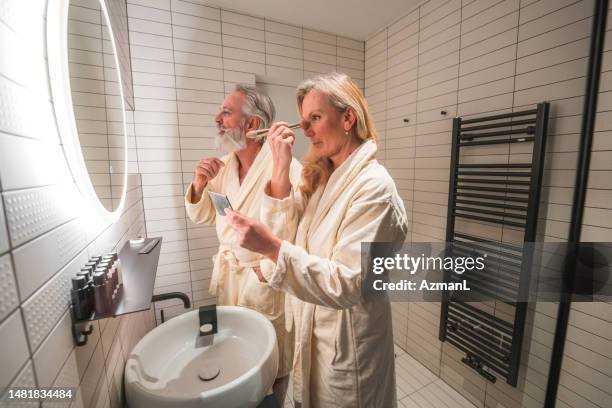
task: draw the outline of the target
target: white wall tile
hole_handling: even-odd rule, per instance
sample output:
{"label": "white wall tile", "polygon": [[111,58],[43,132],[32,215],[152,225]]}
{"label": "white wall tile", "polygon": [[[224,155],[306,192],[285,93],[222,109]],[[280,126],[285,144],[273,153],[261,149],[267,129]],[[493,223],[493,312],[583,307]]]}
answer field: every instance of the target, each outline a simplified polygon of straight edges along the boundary
{"label": "white wall tile", "polygon": [[264,19],[250,16],[245,14],[242,14],[221,9],[221,20],[225,23],[230,23],[243,26],[257,29],[262,30],[264,29]]}
{"label": "white wall tile", "polygon": [[265,40],[264,31],[259,29],[255,29],[243,26],[241,26],[225,22],[222,22],[222,33],[238,37],[256,40],[263,41]]}
{"label": "white wall tile", "polygon": [[[49,100],[49,88],[46,87],[47,80],[46,55],[45,37],[39,32],[40,28],[35,28],[30,32],[24,31],[23,27],[16,28],[17,33],[4,24],[0,24],[0,41],[4,55],[13,55],[13,58],[3,58],[0,62],[0,71],[6,78],[10,78],[15,82]],[[32,51],[27,53],[18,52],[26,46]]]}
{"label": "white wall tile", "polygon": [[[285,36],[291,36],[299,38],[302,38],[302,28],[300,27],[285,24],[266,19],[265,22],[265,30],[269,32],[274,33],[282,34]],[[265,39],[268,41],[268,38]]]}
{"label": "white wall tile", "polygon": [[128,21],[128,25],[130,30],[135,32],[151,34],[160,35],[170,37],[172,33],[171,25],[167,23],[162,23],[130,17]]}
{"label": "white wall tile", "polygon": [[[3,340],[4,347],[0,350],[0,359],[3,368],[0,372],[0,385],[4,388],[8,386],[21,369],[28,358],[29,351],[28,350],[26,337],[20,310],[18,309],[0,324],[0,336]],[[5,346],[10,344],[10,348]]]}
{"label": "white wall tile", "polygon": [[127,4],[127,10],[128,16],[131,17],[157,22],[171,24],[171,14],[169,10],[165,10],[161,9],[132,4]]}
{"label": "white wall tile", "polygon": [[[85,245],[85,234],[81,220],[76,219],[59,227],[20,247],[13,251],[15,269],[20,292],[22,299],[27,299],[33,292],[37,288],[48,279],[79,252]],[[46,259],[41,263],[39,259]]]}
{"label": "white wall tile", "polygon": [[[54,125],[54,119],[52,107],[46,94],[42,95],[38,95],[10,81],[3,77],[0,77],[0,93],[4,96],[0,101],[0,132],[5,132],[50,142],[55,143],[59,143],[59,136]],[[38,121],[30,121],[25,113],[33,109],[38,113]]]}
{"label": "white wall tile", "polygon": [[[35,379],[33,368],[31,360],[29,360],[24,367],[14,380],[9,386],[11,388],[16,389],[33,388],[37,388],[37,383]],[[37,401],[27,402],[20,402],[20,406],[31,408],[35,408],[39,406]],[[1,397],[6,399],[6,393]]]}
{"label": "white wall tile", "polygon": [[1,254],[9,250],[9,241],[5,221],[4,209],[3,204],[3,200],[0,199],[0,254]]}
{"label": "white wall tile", "polygon": [[330,45],[318,42],[304,39],[303,46],[304,50],[314,51],[316,52],[323,53],[331,55],[337,55],[336,46],[334,45]]}
{"label": "white wall tile", "polygon": [[223,47],[223,57],[237,60],[253,62],[261,64],[265,63],[265,54],[260,52],[245,50],[237,48],[227,47]]}
{"label": "white wall tile", "polygon": [[11,259],[9,254],[0,257],[0,281],[3,285],[3,290],[0,299],[0,322],[19,305],[19,300],[17,292],[17,287],[14,276]]}
{"label": "white wall tile", "polygon": [[51,279],[39,290],[23,304],[24,317],[28,331],[28,336],[31,349],[36,350],[42,341],[49,332],[57,323],[66,310],[70,302],[71,278],[84,266],[88,259],[86,252],[82,252],[57,274]]}
{"label": "white wall tile", "polygon": [[312,30],[304,29],[303,32],[303,38],[306,40],[314,41],[327,44],[334,45],[334,47],[337,43],[337,36],[330,34]]}
{"label": "white wall tile", "polygon": [[55,185],[36,189],[20,190],[3,193],[7,216],[7,226],[10,234],[12,246],[16,247],[27,241],[40,235],[79,215],[74,212],[74,206],[61,205],[64,201],[77,202],[80,198],[75,184]]}
{"label": "white wall tile", "polygon": [[[541,2],[533,7],[525,7],[521,9],[521,24],[519,32],[519,41],[544,33],[576,21],[581,20],[591,15],[592,11],[591,7],[587,6],[588,1],[583,1],[577,2],[565,8],[563,2]],[[553,11],[541,17],[539,15],[539,11],[536,11],[537,6],[544,4],[551,7]]]}
{"label": "white wall tile", "polygon": [[185,27],[178,25],[173,25],[173,34],[174,38],[179,38],[188,40],[208,43],[213,44],[221,44],[221,34],[218,32],[207,31],[193,28]]}
{"label": "white wall tile", "polygon": [[334,55],[327,54],[305,50],[303,52],[304,58],[304,62],[308,61],[333,65],[337,64],[336,63],[336,56]]}
{"label": "white wall tile", "polygon": [[[178,13],[172,13],[172,21],[173,27],[183,27],[201,30],[214,33],[221,33],[221,23],[217,21],[211,19],[199,17],[195,15],[190,15]],[[202,33],[206,38],[207,34]]]}
{"label": "white wall tile", "polygon": [[215,20],[220,20],[220,9],[197,4],[190,2],[179,0],[171,0],[171,7],[173,11]]}
{"label": "white wall tile", "polygon": [[8,190],[52,184],[59,182],[67,182],[71,177],[60,146],[55,144],[38,142],[33,140],[0,133],[0,174],[3,189]]}
{"label": "white wall tile", "polygon": [[170,0],[127,0],[128,5],[129,4],[138,4],[142,6],[147,6],[156,8],[164,10],[170,10]]}

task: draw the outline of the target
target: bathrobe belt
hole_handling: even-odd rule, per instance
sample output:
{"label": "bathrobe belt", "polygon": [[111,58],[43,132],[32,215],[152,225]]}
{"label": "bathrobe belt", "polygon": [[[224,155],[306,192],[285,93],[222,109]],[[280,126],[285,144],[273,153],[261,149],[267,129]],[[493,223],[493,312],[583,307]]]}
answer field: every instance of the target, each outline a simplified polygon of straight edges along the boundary
{"label": "bathrobe belt", "polygon": [[236,269],[250,267],[259,267],[260,261],[260,257],[254,257],[250,260],[240,260],[236,257],[235,250],[229,247],[221,245],[218,253],[213,258],[213,269],[209,291],[212,295],[216,295],[217,293],[218,286],[224,284],[225,279],[232,268]]}

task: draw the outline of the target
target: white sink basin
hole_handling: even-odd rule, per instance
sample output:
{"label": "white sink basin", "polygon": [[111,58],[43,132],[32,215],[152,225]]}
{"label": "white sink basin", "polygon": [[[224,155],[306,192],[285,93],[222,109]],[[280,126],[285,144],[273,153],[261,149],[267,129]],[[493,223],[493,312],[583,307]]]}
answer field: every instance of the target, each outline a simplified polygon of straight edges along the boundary
{"label": "white sink basin", "polygon": [[[269,392],[276,376],[278,364],[278,350],[274,328],[265,316],[255,311],[241,307],[219,306],[217,310],[218,333],[213,335],[212,345],[203,345],[203,341],[210,340],[199,336],[199,313],[195,310],[174,318],[159,326],[144,336],[131,352],[125,366],[125,390],[129,408],[202,407],[244,408],[257,406]],[[214,376],[218,368],[219,374],[213,379],[205,381],[200,378],[203,372],[206,379]]]}

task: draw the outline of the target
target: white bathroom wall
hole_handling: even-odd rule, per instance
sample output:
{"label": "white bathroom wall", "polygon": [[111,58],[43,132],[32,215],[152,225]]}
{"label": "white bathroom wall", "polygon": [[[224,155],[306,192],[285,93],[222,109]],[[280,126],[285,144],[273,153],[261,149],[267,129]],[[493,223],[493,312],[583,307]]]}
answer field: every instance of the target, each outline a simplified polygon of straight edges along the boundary
{"label": "white bathroom wall", "polygon": [[[72,406],[120,407],[122,403],[122,377],[124,360],[133,346],[154,324],[152,310],[95,322],[93,333],[85,347],[74,347],[68,306],[70,279],[90,256],[121,248],[126,239],[145,232],[140,175],[129,175],[126,205],[120,218],[113,226],[102,220],[78,191],[66,163],[55,120],[48,75],[45,38],[46,22],[46,0],[5,0],[0,3],[0,178],[0,287],[0,336],[3,346],[0,350],[0,388],[21,386],[34,387],[64,386],[77,388],[77,396]],[[40,406],[36,401],[18,406]],[[55,406],[69,406],[67,402]]]}
{"label": "white bathroom wall", "polygon": [[[195,225],[186,218],[183,195],[197,161],[201,158],[218,155],[214,146],[215,125],[214,116],[226,93],[232,90],[235,83],[256,84],[270,93],[276,100],[279,119],[288,120],[285,114],[297,115],[293,95],[296,86],[303,78],[336,70],[348,73],[363,87],[364,73],[364,42],[341,37],[208,6],[202,0],[128,0],[128,10],[135,102],[136,109],[134,113],[138,172],[142,174],[147,230],[149,234],[162,235],[164,240],[155,292],[182,291],[192,298],[195,307],[216,301],[208,292],[213,256],[218,244],[213,227]],[[172,316],[183,311],[179,301],[171,300],[158,304],[165,308],[165,316]]]}
{"label": "white bathroom wall", "polygon": [[[591,25],[592,1],[559,0],[429,0],[366,40],[366,94],[382,137],[380,157],[395,179],[411,219],[411,241],[439,241],[445,238],[452,117],[500,113],[525,109],[545,100],[552,103],[539,224],[540,238],[549,241],[565,241],[568,233]],[[543,403],[557,312],[557,304],[541,303],[530,305],[527,325],[529,329],[524,347],[518,388],[509,387],[501,379],[492,385],[459,361],[464,355],[448,344],[438,341],[440,305],[433,303],[395,303],[393,309],[395,342],[478,406],[540,407]],[[573,305],[558,398],[558,407],[604,407],[612,404],[612,356],[610,303],[583,304]],[[583,241],[611,241],[612,231],[606,220],[612,219],[610,173],[612,158],[609,143],[609,84],[611,38],[608,30],[604,61],[597,130],[582,237]],[[473,233],[510,242],[518,237],[512,228],[497,229],[481,224]],[[478,153],[494,160],[509,160],[525,153],[519,148],[504,150],[486,148]],[[512,318],[514,309],[500,304],[482,305],[502,318]]]}

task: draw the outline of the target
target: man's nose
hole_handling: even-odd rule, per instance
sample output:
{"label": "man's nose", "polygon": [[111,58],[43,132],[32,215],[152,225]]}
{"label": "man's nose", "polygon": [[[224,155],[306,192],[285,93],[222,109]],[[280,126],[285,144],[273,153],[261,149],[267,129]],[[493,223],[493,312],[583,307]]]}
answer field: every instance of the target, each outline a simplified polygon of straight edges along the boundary
{"label": "man's nose", "polygon": [[221,112],[219,112],[215,117],[215,121],[218,125],[222,125],[222,123]]}

